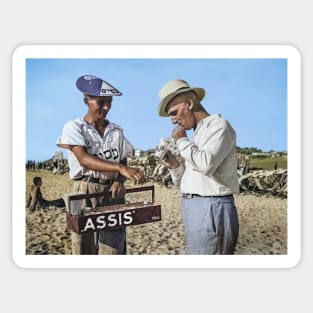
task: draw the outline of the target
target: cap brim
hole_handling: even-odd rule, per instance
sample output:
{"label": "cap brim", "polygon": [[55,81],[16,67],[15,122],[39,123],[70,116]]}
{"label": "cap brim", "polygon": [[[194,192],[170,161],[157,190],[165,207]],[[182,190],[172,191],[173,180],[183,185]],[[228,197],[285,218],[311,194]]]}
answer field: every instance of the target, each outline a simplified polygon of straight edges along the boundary
{"label": "cap brim", "polygon": [[180,94],[185,93],[189,91],[191,91],[195,92],[200,102],[204,98],[205,94],[205,89],[196,87],[194,88],[190,88],[186,89],[178,90],[170,94],[163,98],[159,105],[158,111],[159,115],[163,117],[167,117],[169,116],[167,112],[167,107],[170,101],[175,97]]}

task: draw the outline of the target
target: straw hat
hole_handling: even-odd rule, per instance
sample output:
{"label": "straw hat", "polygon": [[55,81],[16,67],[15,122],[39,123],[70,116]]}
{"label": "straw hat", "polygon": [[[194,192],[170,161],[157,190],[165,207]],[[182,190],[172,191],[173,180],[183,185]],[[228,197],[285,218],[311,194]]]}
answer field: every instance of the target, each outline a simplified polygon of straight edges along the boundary
{"label": "straw hat", "polygon": [[205,89],[197,87],[195,87],[191,88],[187,82],[183,80],[178,79],[176,80],[172,80],[165,84],[159,92],[159,96],[161,100],[158,110],[159,115],[164,117],[168,116],[167,111],[167,107],[169,103],[172,99],[178,95],[189,91],[194,91],[197,96],[200,102],[204,98],[205,94]]}

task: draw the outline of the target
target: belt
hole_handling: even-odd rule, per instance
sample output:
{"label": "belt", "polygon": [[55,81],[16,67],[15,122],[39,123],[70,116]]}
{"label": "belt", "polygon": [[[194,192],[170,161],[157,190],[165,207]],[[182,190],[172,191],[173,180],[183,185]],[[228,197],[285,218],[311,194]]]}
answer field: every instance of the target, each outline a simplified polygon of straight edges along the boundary
{"label": "belt", "polygon": [[104,185],[109,185],[114,181],[111,179],[101,179],[87,176],[83,176],[80,178],[76,179],[76,181],[84,181],[88,182],[101,184]]}
{"label": "belt", "polygon": [[184,193],[182,194],[182,198],[188,199],[199,198],[197,197],[206,198],[225,197],[232,197],[233,195],[234,194],[224,195],[218,195],[206,196],[202,196],[198,194],[194,194]]}

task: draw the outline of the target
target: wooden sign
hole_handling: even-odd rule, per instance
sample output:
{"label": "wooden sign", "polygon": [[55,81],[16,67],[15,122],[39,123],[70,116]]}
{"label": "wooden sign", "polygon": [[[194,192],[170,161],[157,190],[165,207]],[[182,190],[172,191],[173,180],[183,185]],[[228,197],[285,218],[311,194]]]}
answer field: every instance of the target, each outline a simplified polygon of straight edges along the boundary
{"label": "wooden sign", "polygon": [[[69,229],[79,234],[90,232],[95,232],[110,228],[115,228],[125,226],[129,226],[154,222],[161,221],[161,206],[154,203],[154,186],[150,186],[146,187],[127,189],[125,193],[129,193],[145,191],[152,191],[152,202],[140,202],[120,204],[104,206],[89,210],[82,210],[80,215],[74,215],[70,213],[72,211],[67,212],[67,224]],[[86,199],[94,197],[109,195],[106,191],[105,193],[99,193],[87,195],[73,195],[69,197],[69,201]],[[71,208],[70,203],[67,207]]]}

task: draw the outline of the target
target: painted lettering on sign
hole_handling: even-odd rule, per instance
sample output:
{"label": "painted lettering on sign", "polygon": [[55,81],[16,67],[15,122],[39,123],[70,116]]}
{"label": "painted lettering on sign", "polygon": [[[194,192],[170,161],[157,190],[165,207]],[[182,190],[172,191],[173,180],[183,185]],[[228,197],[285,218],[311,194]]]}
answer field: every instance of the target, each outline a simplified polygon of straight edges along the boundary
{"label": "painted lettering on sign", "polygon": [[93,231],[97,231],[102,230],[106,228],[110,228],[120,226],[126,226],[132,223],[133,221],[133,213],[132,211],[129,211],[125,212],[120,212],[112,213],[108,215],[100,215],[95,218],[97,219],[92,219],[91,217],[87,218],[85,224],[82,228],[82,233],[88,231],[92,230]]}

